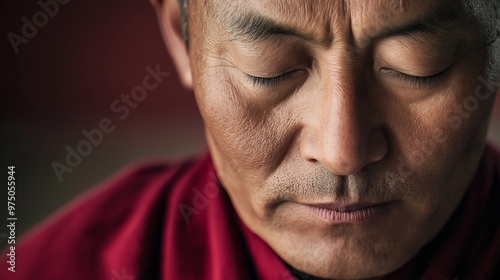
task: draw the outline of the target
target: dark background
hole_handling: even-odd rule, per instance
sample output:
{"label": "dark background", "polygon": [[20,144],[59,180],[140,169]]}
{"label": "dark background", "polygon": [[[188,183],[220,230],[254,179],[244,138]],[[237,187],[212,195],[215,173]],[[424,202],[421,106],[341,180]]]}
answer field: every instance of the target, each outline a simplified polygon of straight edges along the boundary
{"label": "dark background", "polygon": [[[48,21],[28,43],[19,45],[19,53],[15,54],[7,36],[10,31],[20,35],[23,26],[22,17],[32,18],[41,8],[36,1],[3,1],[1,31],[2,75],[1,122],[1,150],[0,169],[3,176],[0,194],[0,249],[6,245],[6,240],[2,234],[6,234],[7,198],[7,165],[16,165],[16,195],[17,237],[78,194],[95,185],[115,172],[134,161],[147,158],[182,158],[197,154],[205,149],[203,126],[192,93],[182,87],[162,40],[155,13],[147,0],[109,1],[88,1],[72,0],[68,4],[60,5],[58,13]],[[62,175],[63,181],[59,182],[51,165],[55,160],[65,165],[66,149],[67,144],[74,149],[80,141],[86,139],[81,130],[97,129],[102,118],[111,118],[117,128],[111,133],[104,135],[102,143],[94,148],[73,171]],[[170,75],[135,108],[126,119],[120,120],[110,107],[111,103],[123,94],[130,94],[133,87],[141,85],[148,65],[155,69],[157,64]]]}
{"label": "dark background", "polygon": [[[183,89],[162,40],[154,11],[147,0],[110,0],[106,1],[86,0],[73,0],[60,6],[56,16],[48,17],[48,21],[27,44],[21,44],[17,55],[6,36],[11,32],[22,35],[23,16],[33,23],[33,15],[42,9],[37,1],[4,1],[0,4],[2,12],[1,34],[2,72],[0,111],[1,136],[0,141],[1,147],[0,170],[4,170],[4,186],[0,190],[0,249],[6,245],[7,192],[7,165],[15,165],[17,233],[18,237],[76,195],[93,186],[129,163],[146,158],[184,158],[198,153],[206,149],[202,123],[192,93]],[[96,129],[103,118],[110,118],[117,127],[113,132],[105,135],[101,144],[93,149],[72,172],[63,174],[63,181],[59,182],[51,165],[55,160],[65,165],[66,145],[76,149],[77,144],[86,137],[80,131]],[[157,64],[170,75],[135,108],[130,110],[130,115],[122,121],[110,108],[110,104],[122,94],[129,94],[132,88],[141,84],[148,65],[155,69]],[[500,143],[500,103],[498,99],[489,137]]]}

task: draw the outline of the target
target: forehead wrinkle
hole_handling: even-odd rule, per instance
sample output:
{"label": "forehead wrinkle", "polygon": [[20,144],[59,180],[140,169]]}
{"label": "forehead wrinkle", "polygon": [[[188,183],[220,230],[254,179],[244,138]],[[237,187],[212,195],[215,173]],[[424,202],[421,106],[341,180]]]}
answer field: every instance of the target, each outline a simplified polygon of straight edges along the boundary
{"label": "forehead wrinkle", "polygon": [[405,0],[372,0],[368,1],[362,0],[348,0],[349,6],[354,12],[351,16],[355,20],[363,18],[373,18],[374,12],[375,10],[378,14],[382,13],[383,16],[385,16],[404,13],[406,10]]}
{"label": "forehead wrinkle", "polygon": [[[428,10],[429,14],[421,13],[428,21],[420,24],[417,29],[425,30],[441,24],[446,21],[459,19],[457,15],[456,8],[450,8],[449,4],[447,9],[436,9],[436,4],[430,4],[425,2],[414,4],[409,4],[402,0],[397,1],[391,0],[374,0],[370,1],[358,0],[345,1],[341,0],[324,2],[319,6],[317,1],[285,0],[269,2],[270,1],[249,1],[241,3],[237,1],[210,1],[212,4],[210,10],[216,22],[234,30],[241,30],[238,35],[252,35],[251,30],[264,26],[269,22],[274,22],[289,27],[288,30],[274,30],[277,34],[294,35],[293,33],[312,34],[325,44],[332,42],[333,32],[336,36],[349,35],[357,32],[352,28],[363,29],[375,29],[367,33],[373,34],[384,29],[388,21],[399,18],[399,22],[409,16],[404,12],[417,9],[422,10]],[[252,39],[267,39],[264,32],[264,38],[248,38]],[[333,30],[340,27],[345,30]],[[382,22],[379,17],[384,17]],[[453,7],[462,5],[450,5]],[[289,31],[293,29],[299,32]]]}
{"label": "forehead wrinkle", "polygon": [[229,24],[229,28],[231,36],[231,40],[239,40],[247,38],[253,41],[257,41],[268,38],[273,35],[289,35],[302,38],[307,41],[314,41],[314,38],[306,34],[300,33],[300,31],[296,31],[291,28],[284,26],[282,26],[272,20],[265,17],[261,16],[254,12],[248,12],[241,16],[236,18]]}
{"label": "forehead wrinkle", "polygon": [[[345,15],[346,9],[344,6],[345,0],[327,1],[325,5],[318,5],[318,1],[298,0],[284,0],[282,1],[277,1],[277,5],[270,7],[283,16],[291,19],[292,24],[298,26],[310,26],[311,30],[314,30],[318,33],[324,35],[331,33],[331,26],[334,26],[334,21],[339,20],[339,16]],[[341,8],[343,11],[340,15],[333,12]]]}
{"label": "forehead wrinkle", "polygon": [[[264,21],[268,20],[295,30],[299,31],[298,34],[287,34],[286,30],[278,30],[277,34],[284,33],[287,35],[308,35],[306,36],[298,36],[304,39],[308,39],[322,45],[326,45],[332,42],[333,39],[331,33],[332,20],[334,13],[329,12],[331,8],[325,8],[325,5],[317,5],[316,1],[285,0],[272,2],[260,1],[249,2],[231,1],[230,4],[225,1],[211,1],[209,13],[217,24],[234,29],[241,29],[243,32],[237,32],[236,35],[246,35],[251,28],[265,23]],[[337,1],[328,2],[327,6],[337,5]],[[255,26],[244,26],[252,22]],[[252,39],[266,39],[264,38],[249,38]]]}
{"label": "forehead wrinkle", "polygon": [[[452,4],[448,1],[395,1],[379,0],[369,1],[351,0],[353,4],[353,21],[355,37],[364,40],[384,39],[390,37],[407,36],[410,38],[420,38],[422,34],[430,34],[439,35],[443,37],[450,36],[463,35],[463,31],[470,30],[470,18],[467,17],[463,7],[460,3],[456,1]],[[373,5],[379,5],[377,9],[373,9]]]}

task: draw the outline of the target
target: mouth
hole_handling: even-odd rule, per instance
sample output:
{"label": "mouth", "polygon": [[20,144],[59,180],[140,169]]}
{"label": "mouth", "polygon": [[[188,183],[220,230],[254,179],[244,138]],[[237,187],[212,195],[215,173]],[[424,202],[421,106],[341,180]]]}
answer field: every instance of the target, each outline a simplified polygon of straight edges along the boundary
{"label": "mouth", "polygon": [[306,203],[304,204],[299,204],[304,207],[320,220],[330,223],[354,223],[372,220],[388,211],[393,202],[356,202],[354,203],[327,203],[311,204]]}

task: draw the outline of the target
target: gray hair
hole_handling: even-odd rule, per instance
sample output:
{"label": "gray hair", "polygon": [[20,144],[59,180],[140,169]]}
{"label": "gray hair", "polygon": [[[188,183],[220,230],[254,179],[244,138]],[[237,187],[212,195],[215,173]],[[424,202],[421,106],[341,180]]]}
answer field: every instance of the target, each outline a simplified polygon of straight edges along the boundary
{"label": "gray hair", "polygon": [[188,6],[187,0],[179,0],[180,10],[181,17],[181,21],[182,35],[186,44],[186,47],[189,48],[189,44],[188,27],[188,9],[187,4]]}

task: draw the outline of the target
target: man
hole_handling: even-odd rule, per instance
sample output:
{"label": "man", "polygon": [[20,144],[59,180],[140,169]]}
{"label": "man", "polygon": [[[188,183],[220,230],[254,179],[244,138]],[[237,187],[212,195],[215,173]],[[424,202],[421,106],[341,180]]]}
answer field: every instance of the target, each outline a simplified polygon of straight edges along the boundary
{"label": "man", "polygon": [[166,43],[184,85],[193,90],[205,123],[209,154],[199,159],[176,165],[157,163],[133,168],[80,201],[25,238],[17,248],[16,273],[8,272],[4,260],[0,274],[3,279],[406,279],[500,279],[500,154],[485,142],[488,121],[498,87],[499,61],[499,14],[496,0],[402,1],[319,0],[241,1],[220,0],[200,1],[153,0]]}

